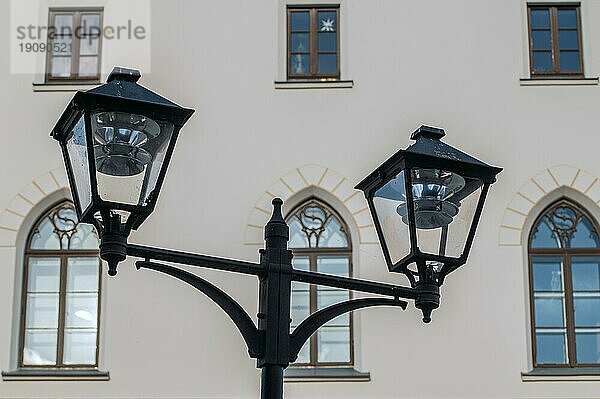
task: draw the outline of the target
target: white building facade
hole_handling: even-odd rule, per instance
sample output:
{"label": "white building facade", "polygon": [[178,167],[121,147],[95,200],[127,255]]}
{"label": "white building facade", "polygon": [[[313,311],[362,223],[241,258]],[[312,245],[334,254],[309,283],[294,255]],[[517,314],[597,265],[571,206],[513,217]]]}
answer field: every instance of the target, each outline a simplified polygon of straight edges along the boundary
{"label": "white building facade", "polygon": [[[353,186],[396,151],[410,145],[409,134],[423,124],[444,127],[446,142],[504,170],[491,189],[467,264],[448,277],[441,290],[441,303],[427,326],[411,303],[406,311],[392,308],[366,309],[328,325],[314,336],[286,377],[286,398],[595,398],[600,396],[600,168],[597,137],[600,63],[600,1],[392,1],[341,0],[333,1],[155,0],[123,2],[107,0],[42,0],[26,9],[3,1],[0,13],[11,34],[0,40],[6,59],[0,70],[2,116],[6,126],[0,161],[0,258],[4,277],[0,281],[0,398],[257,398],[260,375],[232,321],[211,301],[189,286],[151,271],[134,269],[134,258],[122,263],[115,279],[98,272],[97,240],[89,227],[77,226],[70,205],[70,193],[59,148],[48,134],[75,91],[100,85],[115,64],[142,69],[141,84],[196,112],[181,134],[155,212],[129,239],[135,243],[256,261],[274,196],[283,198],[296,252],[295,267],[406,285],[406,278],[388,272],[365,199]],[[232,295],[252,316],[257,312],[257,279],[190,268]],[[296,284],[293,314],[300,318],[321,307],[347,298],[344,293]],[[39,26],[74,29],[49,35],[38,36]],[[320,233],[319,217],[326,219],[320,241],[306,234],[311,226]]]}

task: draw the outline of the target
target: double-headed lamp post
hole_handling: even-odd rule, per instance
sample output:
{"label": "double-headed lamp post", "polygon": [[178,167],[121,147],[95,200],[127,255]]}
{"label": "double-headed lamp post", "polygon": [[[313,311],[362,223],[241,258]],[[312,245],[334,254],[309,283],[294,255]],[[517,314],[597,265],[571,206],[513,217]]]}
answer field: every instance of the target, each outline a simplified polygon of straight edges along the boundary
{"label": "double-headed lamp post", "polygon": [[[139,71],[116,67],[104,85],[75,95],[52,131],[52,135],[61,145],[76,211],[81,222],[94,224],[101,237],[100,257],[108,263],[108,275],[116,276],[118,264],[129,256],[143,259],[136,262],[136,267],[155,270],[184,281],[202,292],[223,309],[236,325],[248,348],[249,355],[257,360],[257,367],[262,369],[261,397],[271,399],[283,398],[283,370],[296,359],[304,343],[320,326],[347,312],[373,306],[392,306],[406,308],[408,298],[423,312],[423,322],[430,323],[432,310],[439,306],[439,289],[447,275],[466,262],[489,187],[501,169],[486,164],[440,141],[444,134],[442,129],[423,126],[413,133],[414,144],[392,156],[357,186],[366,196],[389,270],[405,274],[411,285],[407,287],[298,270],[292,267],[293,252],[287,248],[289,229],[281,213],[282,200],[273,199],[273,213],[265,228],[265,248],[261,249],[259,263],[241,261],[131,244],[127,242],[130,231],[138,228],[154,209],[179,132],[194,111],[180,106],[137,84],[141,76]],[[379,295],[371,298],[352,299],[326,307],[309,316],[290,333],[290,302],[292,281],[321,285]],[[244,309],[228,295],[206,280],[186,271],[159,262],[174,263],[253,275],[259,279],[259,304],[257,325]]]}

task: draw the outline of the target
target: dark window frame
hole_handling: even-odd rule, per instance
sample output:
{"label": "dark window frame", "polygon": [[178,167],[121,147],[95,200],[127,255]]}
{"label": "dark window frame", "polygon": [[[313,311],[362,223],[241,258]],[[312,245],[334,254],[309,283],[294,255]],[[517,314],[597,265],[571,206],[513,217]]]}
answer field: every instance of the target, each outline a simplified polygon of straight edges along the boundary
{"label": "dark window frame", "polygon": [[[288,5],[286,13],[287,26],[286,31],[287,54],[286,62],[287,80],[340,80],[340,26],[339,22],[340,16],[340,9],[339,5]],[[291,72],[291,65],[290,60],[293,53],[292,48],[291,13],[301,11],[309,12],[309,32],[308,30],[309,37],[310,49],[308,53],[309,57],[309,72],[304,74],[299,74]],[[336,12],[336,24],[335,28],[336,38],[336,52],[318,52],[318,20],[317,16],[320,11]],[[318,54],[336,54],[336,71],[333,73],[318,73]]]}
{"label": "dark window frame", "polygon": [[[581,8],[579,2],[565,3],[527,3],[527,10],[528,31],[529,47],[529,55],[530,75],[534,78],[577,78],[584,77],[582,30],[581,21]],[[560,71],[560,64],[559,30],[558,23],[558,9],[564,10],[567,9],[572,9],[576,11],[576,26],[578,42],[579,64],[579,71]],[[548,10],[550,19],[550,33],[551,47],[552,71],[534,71],[533,55],[534,51],[533,46],[533,30],[531,22],[531,10]]]}
{"label": "dark window frame", "polygon": [[[530,323],[533,361],[533,365],[535,369],[578,368],[598,368],[600,364],[596,363],[591,364],[577,363],[574,309],[574,295],[571,269],[573,257],[582,256],[600,256],[600,248],[532,248],[532,242],[538,225],[546,214],[552,209],[563,206],[572,208],[589,219],[596,232],[600,232],[600,226],[594,217],[582,206],[569,198],[561,198],[544,209],[537,217],[531,229],[528,239],[528,264],[529,286]],[[533,270],[533,257],[538,258],[546,257],[561,258],[564,296],[564,312],[566,335],[566,364],[537,363],[536,335]]]}
{"label": "dark window frame", "polygon": [[[18,368],[23,369],[53,369],[58,370],[81,369],[97,369],[100,349],[100,328],[102,285],[102,264],[99,254],[99,250],[47,250],[31,249],[31,242],[37,228],[44,219],[55,210],[66,204],[72,204],[68,201],[61,201],[45,210],[41,216],[34,223],[27,237],[23,263],[23,276],[21,298],[19,343]],[[56,365],[36,365],[24,364],[24,356],[27,310],[27,300],[29,277],[29,262],[30,258],[60,258],[58,322],[57,327],[57,344]],[[98,277],[98,295],[96,329],[96,351],[94,364],[64,364],[64,344],[65,332],[67,284],[67,272],[68,258],[97,257],[99,270]]]}
{"label": "dark window frame", "polygon": [[[286,216],[286,222],[302,208],[315,204],[329,212],[339,221],[346,235],[348,247],[327,247],[305,248],[292,248],[295,257],[309,257],[309,270],[312,272],[317,272],[317,260],[319,256],[347,256],[348,260],[348,274],[351,278],[353,272],[352,249],[352,242],[350,232],[347,224],[335,209],[321,199],[315,197],[311,197],[302,202],[289,212]],[[309,340],[310,344],[310,361],[307,363],[294,363],[290,366],[299,368],[308,367],[314,368],[321,367],[346,367],[350,368],[354,366],[355,357],[354,350],[354,321],[353,312],[349,312],[349,362],[318,362],[318,334],[316,333],[311,336]],[[317,311],[318,286],[313,284],[307,284],[309,287],[309,315]],[[349,299],[353,299],[353,292],[349,291]]]}
{"label": "dark window frame", "polygon": [[[71,35],[71,53],[69,57],[71,58],[71,69],[69,77],[60,77],[51,75],[53,58],[53,52],[47,51],[45,67],[45,79],[47,84],[82,83],[99,83],[101,78],[102,53],[103,41],[103,34],[99,34],[98,53],[98,62],[97,75],[79,77],[79,63],[81,57],[86,57],[86,55],[81,56],[80,52],[81,38],[76,37],[73,32]],[[54,22],[57,15],[72,15],[73,21],[73,30],[81,26],[82,16],[87,15],[99,15],[99,26],[102,32],[104,25],[104,8],[100,7],[83,7],[79,8],[71,7],[58,7],[49,9],[48,18],[48,28],[56,26]],[[50,47],[53,43],[53,38],[48,35],[47,44]],[[61,36],[59,31],[56,36]],[[93,54],[87,57],[94,57]]]}

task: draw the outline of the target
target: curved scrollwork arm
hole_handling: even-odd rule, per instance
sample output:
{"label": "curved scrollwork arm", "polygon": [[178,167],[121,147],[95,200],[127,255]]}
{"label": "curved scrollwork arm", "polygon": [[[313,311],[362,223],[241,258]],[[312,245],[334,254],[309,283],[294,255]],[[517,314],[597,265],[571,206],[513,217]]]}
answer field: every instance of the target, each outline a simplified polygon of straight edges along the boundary
{"label": "curved scrollwork arm", "polygon": [[234,323],[240,332],[247,345],[250,357],[255,358],[259,357],[262,350],[261,346],[260,333],[251,318],[241,306],[226,293],[214,285],[198,276],[183,270],[173,267],[153,262],[139,261],[135,263],[137,269],[144,268],[162,272],[185,282],[191,285],[202,292],[223,309]]}
{"label": "curved scrollwork arm", "polygon": [[336,317],[348,312],[368,307],[379,306],[392,306],[401,307],[404,311],[407,306],[407,302],[395,299],[375,298],[363,298],[359,299],[350,300],[329,306],[314,313],[305,319],[294,331],[291,335],[290,342],[290,362],[294,362],[297,358],[300,351],[306,340],[322,326]]}

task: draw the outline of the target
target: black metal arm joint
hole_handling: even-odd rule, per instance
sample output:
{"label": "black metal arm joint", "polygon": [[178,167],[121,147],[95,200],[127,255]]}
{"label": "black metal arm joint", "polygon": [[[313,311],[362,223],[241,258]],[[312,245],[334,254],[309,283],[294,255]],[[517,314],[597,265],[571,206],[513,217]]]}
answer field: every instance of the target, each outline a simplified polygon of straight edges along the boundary
{"label": "black metal arm joint", "polygon": [[417,291],[413,288],[371,281],[352,278],[298,270],[293,269],[292,280],[299,282],[307,283],[362,292],[381,295],[390,296],[396,299],[416,299],[418,295]]}
{"label": "black metal arm joint", "polygon": [[297,358],[300,351],[307,340],[322,326],[333,319],[348,312],[364,308],[378,306],[390,306],[401,307],[404,311],[407,306],[407,302],[396,299],[378,298],[360,298],[346,301],[329,306],[312,314],[303,321],[298,326],[290,336],[290,362],[294,362]]}
{"label": "black metal arm joint", "polygon": [[211,283],[198,276],[178,268],[148,261],[139,261],[135,263],[138,269],[143,268],[154,270],[174,277],[191,285],[203,293],[219,306],[227,314],[237,327],[243,338],[247,346],[249,354],[251,358],[257,358],[261,357],[264,351],[263,344],[264,340],[262,332],[258,330],[251,318],[247,313],[236,301],[223,291]]}
{"label": "black metal arm joint", "polygon": [[266,272],[262,264],[244,261],[217,257],[186,252],[152,247],[133,244],[127,244],[127,255],[130,256],[144,259],[148,261],[154,260],[212,269],[232,272],[250,275],[261,276]]}

